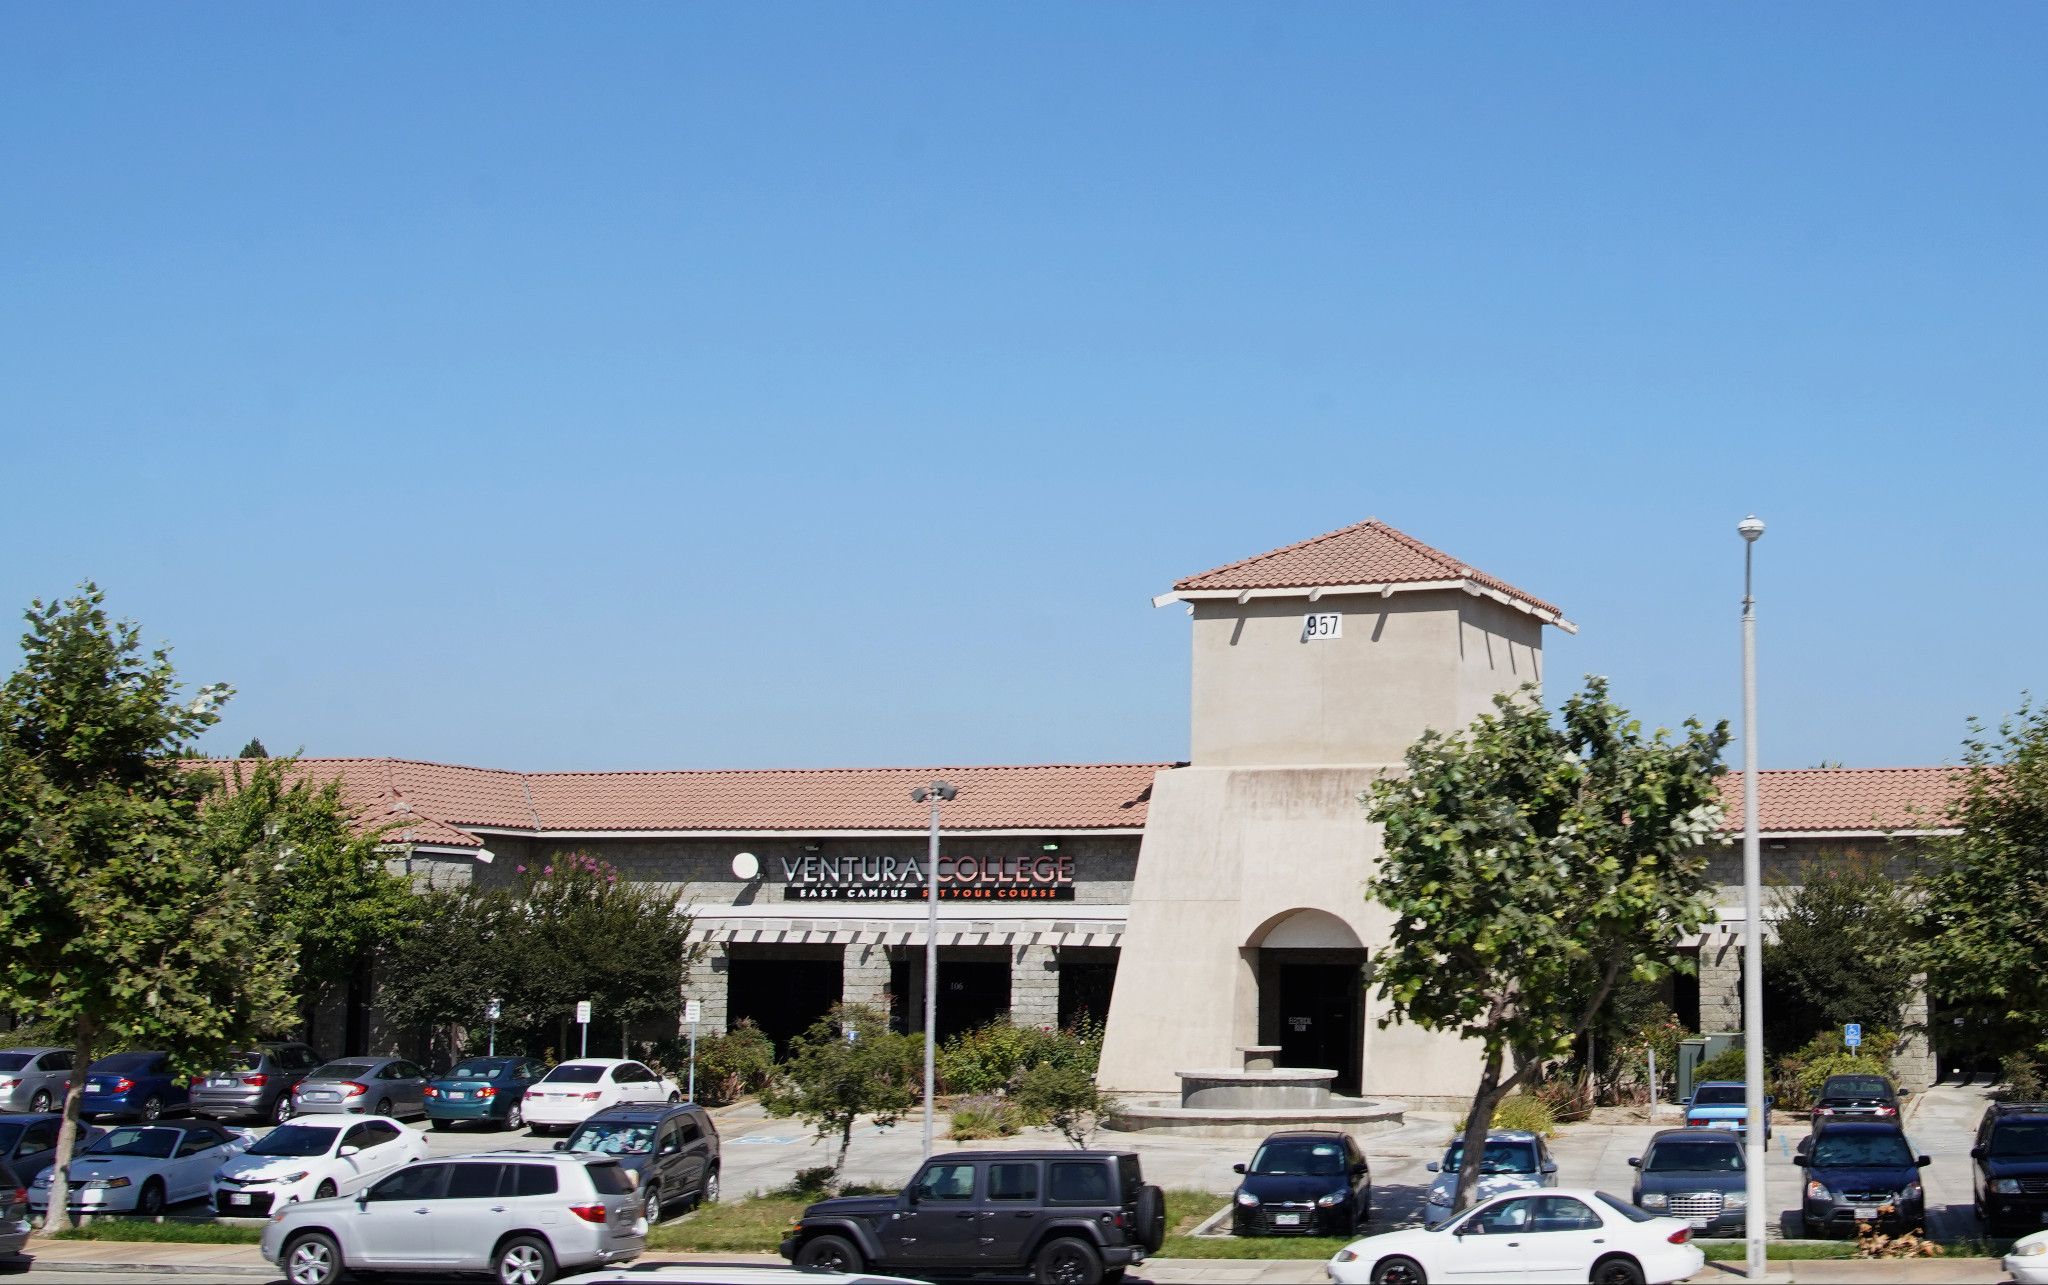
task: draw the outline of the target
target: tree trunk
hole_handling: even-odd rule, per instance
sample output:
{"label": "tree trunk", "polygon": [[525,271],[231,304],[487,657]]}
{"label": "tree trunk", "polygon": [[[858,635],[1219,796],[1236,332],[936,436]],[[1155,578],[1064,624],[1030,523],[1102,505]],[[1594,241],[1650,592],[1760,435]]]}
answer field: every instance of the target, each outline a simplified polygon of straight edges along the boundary
{"label": "tree trunk", "polygon": [[68,1169],[79,1133],[81,1101],[86,1071],[93,1060],[97,1026],[90,1017],[81,1017],[74,1030],[73,1067],[66,1084],[62,1114],[51,1176],[45,1228],[73,1226],[68,1207],[69,1185]]}
{"label": "tree trunk", "polygon": [[850,1147],[851,1134],[857,1117],[850,1113],[842,1124],[838,1151],[833,1171],[836,1177],[842,1175]]}
{"label": "tree trunk", "polygon": [[1489,1051],[1468,1115],[1463,1137],[1456,1185],[1451,1206],[1454,1215],[1470,1207],[1484,1157],[1486,1137],[1497,1105],[1506,1094],[1500,1083],[1504,1057],[1503,1050],[1497,1047]]}

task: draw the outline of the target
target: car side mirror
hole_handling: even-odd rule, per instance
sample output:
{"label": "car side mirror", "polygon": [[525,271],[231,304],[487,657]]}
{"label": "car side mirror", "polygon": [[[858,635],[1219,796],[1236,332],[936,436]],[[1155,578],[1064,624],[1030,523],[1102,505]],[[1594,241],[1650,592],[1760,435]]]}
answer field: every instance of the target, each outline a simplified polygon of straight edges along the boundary
{"label": "car side mirror", "polygon": [[1541,1168],[1542,1173],[1548,1175],[1555,1174],[1558,1169],[1557,1163],[1553,1160],[1547,1160],[1542,1163]]}
{"label": "car side mirror", "polygon": [[1912,1091],[1909,1089],[1902,1088],[1897,1090],[1895,1096],[1901,1098],[1911,1096]]}
{"label": "car side mirror", "polygon": [[1987,1154],[1987,1148],[1980,1144],[1971,1147],[1969,1154],[1972,1159],[1983,1159]]}
{"label": "car side mirror", "polygon": [[1931,1165],[1931,1157],[1924,1155],[1916,1157],[1915,1164],[1915,1168],[1923,1168]]}
{"label": "car side mirror", "polygon": [[358,1205],[359,1209],[365,1209],[369,1200],[369,1193],[367,1189],[358,1193],[354,1201]]}
{"label": "car side mirror", "polygon": [[1369,1165],[1362,1161],[1352,1166],[1351,1171],[1354,1175],[1362,1176],[1369,1173]]}
{"label": "car side mirror", "polygon": [[551,1148],[556,1151],[568,1151],[569,1141],[566,1139],[556,1141]]}
{"label": "car side mirror", "polygon": [[1811,1164],[1811,1157],[1803,1154],[1793,1156],[1793,1163],[1798,1167],[1809,1167]]}
{"label": "car side mirror", "polygon": [[1232,1171],[1237,1174],[1242,1175],[1247,1173],[1247,1165],[1241,1162],[1232,1165]]}
{"label": "car side mirror", "polygon": [[344,1158],[359,1154],[362,1148],[355,1144],[345,1144],[339,1149],[338,1156]]}
{"label": "car side mirror", "polygon": [[1633,1168],[1640,1168],[1642,1163],[1641,1157],[1630,1157],[1627,1161],[1628,1165]]}
{"label": "car side mirror", "polygon": [[1439,1173],[1441,1170],[1439,1163],[1435,1161],[1426,1162],[1425,1168],[1427,1172],[1434,1173]]}

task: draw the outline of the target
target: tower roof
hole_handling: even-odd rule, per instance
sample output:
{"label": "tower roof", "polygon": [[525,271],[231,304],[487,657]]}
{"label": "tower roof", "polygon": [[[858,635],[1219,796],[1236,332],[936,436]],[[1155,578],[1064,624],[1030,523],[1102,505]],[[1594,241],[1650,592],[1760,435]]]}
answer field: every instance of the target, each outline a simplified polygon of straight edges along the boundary
{"label": "tower roof", "polygon": [[1363,522],[1181,579],[1161,601],[1193,598],[1308,595],[1434,589],[1463,589],[1476,595],[1494,597],[1573,633],[1575,629],[1557,606],[1464,563],[1374,518]]}

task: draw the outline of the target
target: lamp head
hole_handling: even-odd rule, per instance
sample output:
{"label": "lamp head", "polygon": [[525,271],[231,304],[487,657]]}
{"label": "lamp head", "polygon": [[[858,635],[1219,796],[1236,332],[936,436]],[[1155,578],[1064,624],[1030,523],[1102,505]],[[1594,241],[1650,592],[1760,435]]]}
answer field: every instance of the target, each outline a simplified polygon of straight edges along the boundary
{"label": "lamp head", "polygon": [[1753,544],[1765,532],[1765,523],[1753,514],[1738,523],[1737,529],[1745,541]]}

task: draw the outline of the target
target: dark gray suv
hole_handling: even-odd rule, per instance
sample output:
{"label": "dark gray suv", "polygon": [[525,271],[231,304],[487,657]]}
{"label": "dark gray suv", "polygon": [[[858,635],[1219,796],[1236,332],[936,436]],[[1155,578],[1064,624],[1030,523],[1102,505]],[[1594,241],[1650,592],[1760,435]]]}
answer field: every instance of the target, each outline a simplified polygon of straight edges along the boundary
{"label": "dark gray suv", "polygon": [[251,1118],[281,1124],[294,1115],[292,1091],[325,1059],[305,1043],[273,1042],[260,1045],[231,1059],[230,1066],[194,1080],[189,1091],[192,1114],[219,1120]]}
{"label": "dark gray suv", "polygon": [[611,1106],[588,1117],[568,1138],[556,1144],[556,1150],[583,1152],[615,1158],[621,1167],[637,1173],[648,1225],[658,1224],[664,1213],[718,1200],[721,1143],[714,1123],[702,1107],[692,1103],[637,1103]]}

